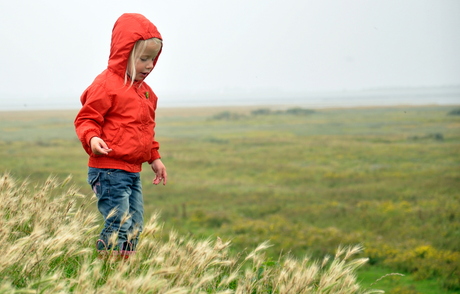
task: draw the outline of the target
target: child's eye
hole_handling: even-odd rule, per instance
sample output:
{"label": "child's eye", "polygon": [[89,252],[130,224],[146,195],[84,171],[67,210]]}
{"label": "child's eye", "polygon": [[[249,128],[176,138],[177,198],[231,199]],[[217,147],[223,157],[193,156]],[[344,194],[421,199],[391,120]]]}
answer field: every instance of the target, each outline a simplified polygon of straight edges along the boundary
{"label": "child's eye", "polygon": [[148,60],[145,58],[140,58],[140,60],[144,62]]}

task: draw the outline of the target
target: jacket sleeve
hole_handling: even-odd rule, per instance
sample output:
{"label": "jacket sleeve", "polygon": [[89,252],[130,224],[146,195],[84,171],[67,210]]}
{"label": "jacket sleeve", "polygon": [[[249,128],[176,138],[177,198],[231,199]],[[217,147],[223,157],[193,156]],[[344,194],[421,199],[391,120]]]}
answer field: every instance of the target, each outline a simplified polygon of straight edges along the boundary
{"label": "jacket sleeve", "polygon": [[162,158],[161,157],[158,150],[159,148],[159,143],[154,140],[153,139],[154,145],[153,145],[154,147],[156,142],[157,148],[153,147],[151,151],[151,158],[148,162],[150,165],[154,160],[158,159]]}
{"label": "jacket sleeve", "polygon": [[102,127],[104,123],[104,118],[107,112],[110,110],[112,102],[110,97],[102,85],[93,84],[82,94],[81,99],[82,107],[76,117],[74,124],[77,135],[87,153],[91,155],[91,149],[89,143],[92,137],[101,137],[102,131]]}

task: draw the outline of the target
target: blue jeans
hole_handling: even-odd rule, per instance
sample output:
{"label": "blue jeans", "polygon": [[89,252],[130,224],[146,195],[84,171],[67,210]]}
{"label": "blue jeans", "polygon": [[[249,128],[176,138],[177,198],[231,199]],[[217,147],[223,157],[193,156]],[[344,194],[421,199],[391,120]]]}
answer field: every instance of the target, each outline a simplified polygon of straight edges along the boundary
{"label": "blue jeans", "polygon": [[[98,208],[105,220],[103,229],[100,234],[100,238],[107,246],[107,248],[97,248],[100,249],[114,249],[121,250],[130,242],[132,246],[132,250],[135,250],[141,232],[143,227],[143,216],[144,212],[143,203],[142,187],[139,173],[132,173],[117,169],[102,169],[90,167],[88,171],[88,183],[90,184],[98,199]],[[110,237],[115,233],[118,233],[118,239],[116,244],[109,244]]]}

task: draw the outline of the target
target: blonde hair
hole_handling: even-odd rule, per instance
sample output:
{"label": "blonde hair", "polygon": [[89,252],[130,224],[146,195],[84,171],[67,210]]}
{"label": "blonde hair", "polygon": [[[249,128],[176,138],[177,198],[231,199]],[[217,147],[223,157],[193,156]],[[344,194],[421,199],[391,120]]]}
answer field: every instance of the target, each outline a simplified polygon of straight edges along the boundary
{"label": "blonde hair", "polygon": [[153,38],[145,40],[140,40],[135,43],[129,57],[124,79],[125,86],[128,82],[128,78],[130,78],[130,83],[129,87],[131,87],[134,83],[134,78],[132,77],[135,77],[137,73],[136,72],[135,66],[136,64],[136,60],[141,56],[145,49],[148,41],[152,41],[156,43],[161,45],[162,44],[162,40],[157,38]]}

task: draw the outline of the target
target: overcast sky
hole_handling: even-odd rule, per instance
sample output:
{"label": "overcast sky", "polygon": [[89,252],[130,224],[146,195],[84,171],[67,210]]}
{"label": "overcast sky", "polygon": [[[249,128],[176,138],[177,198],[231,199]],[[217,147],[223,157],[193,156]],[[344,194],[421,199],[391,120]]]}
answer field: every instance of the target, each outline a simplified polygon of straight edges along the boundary
{"label": "overcast sky", "polygon": [[460,0],[196,0],[192,1],[164,0],[59,1],[55,0],[0,0],[1,42],[0,53],[0,108],[19,104],[40,105],[52,103],[64,106],[77,105],[81,93],[107,65],[111,33],[114,22],[124,12],[142,13],[156,25],[164,38],[164,49],[156,68],[147,80],[159,97],[188,99],[205,94],[215,98],[220,94],[253,93],[257,94],[354,90],[391,87],[407,87],[460,85]]}

